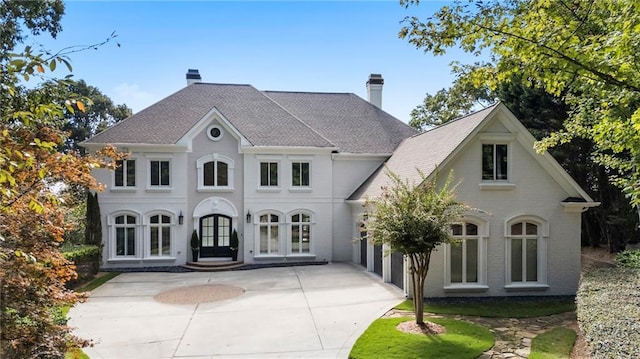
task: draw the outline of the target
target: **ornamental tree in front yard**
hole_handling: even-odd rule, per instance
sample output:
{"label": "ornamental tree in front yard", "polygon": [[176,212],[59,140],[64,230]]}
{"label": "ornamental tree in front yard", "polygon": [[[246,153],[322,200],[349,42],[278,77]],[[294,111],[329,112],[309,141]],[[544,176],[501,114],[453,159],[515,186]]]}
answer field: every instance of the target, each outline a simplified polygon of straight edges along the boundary
{"label": "ornamental tree in front yard", "polygon": [[439,186],[436,178],[429,180],[420,172],[421,183],[411,184],[388,171],[387,175],[392,181],[392,186],[384,187],[381,197],[367,201],[368,214],[365,223],[366,230],[371,235],[370,240],[375,244],[387,244],[391,252],[401,252],[409,258],[409,270],[411,277],[415,316],[417,325],[424,325],[423,315],[424,285],[428,272],[431,253],[438,245],[451,242],[450,225],[459,219],[467,207],[456,200],[454,191],[456,186],[451,186],[454,172],[451,172],[444,184]]}

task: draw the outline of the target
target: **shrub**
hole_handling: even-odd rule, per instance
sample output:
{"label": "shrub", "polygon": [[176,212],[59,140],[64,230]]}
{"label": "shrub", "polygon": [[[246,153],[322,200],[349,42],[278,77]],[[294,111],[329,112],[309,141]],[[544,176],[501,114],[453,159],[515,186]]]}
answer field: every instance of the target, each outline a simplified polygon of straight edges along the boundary
{"label": "shrub", "polygon": [[101,247],[93,245],[82,245],[78,246],[64,247],[61,250],[64,257],[68,260],[74,262],[78,276],[77,279],[68,282],[67,287],[71,288],[75,286],[80,282],[92,279],[98,272],[100,267]]}
{"label": "shrub", "polygon": [[640,274],[637,269],[621,268],[602,268],[584,272],[576,298],[577,306],[577,318],[593,358],[625,358],[640,357],[640,328]]}
{"label": "shrub", "polygon": [[640,250],[626,250],[616,255],[616,264],[618,267],[629,268],[633,268],[640,269]]}

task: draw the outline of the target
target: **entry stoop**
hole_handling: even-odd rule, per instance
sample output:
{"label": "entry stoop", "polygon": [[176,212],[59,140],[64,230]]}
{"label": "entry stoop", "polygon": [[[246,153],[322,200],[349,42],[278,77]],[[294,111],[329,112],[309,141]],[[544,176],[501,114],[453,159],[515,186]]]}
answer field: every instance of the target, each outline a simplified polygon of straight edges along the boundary
{"label": "entry stoop", "polygon": [[202,259],[197,262],[188,262],[184,265],[181,266],[195,271],[208,272],[224,271],[234,269],[236,269],[245,265],[243,261],[221,260],[215,260],[211,261]]}

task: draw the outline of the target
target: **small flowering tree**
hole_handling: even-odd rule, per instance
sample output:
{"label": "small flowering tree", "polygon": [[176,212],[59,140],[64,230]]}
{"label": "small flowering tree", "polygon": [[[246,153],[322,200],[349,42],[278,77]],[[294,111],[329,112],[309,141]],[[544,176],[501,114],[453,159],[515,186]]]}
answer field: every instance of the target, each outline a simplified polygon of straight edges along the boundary
{"label": "small flowering tree", "polygon": [[431,253],[439,245],[451,241],[450,225],[461,217],[467,207],[456,200],[454,191],[456,186],[451,186],[453,171],[448,177],[445,183],[441,186],[437,184],[437,179],[427,180],[424,174],[420,173],[422,181],[416,185],[409,184],[390,171],[386,173],[392,181],[392,186],[383,188],[383,194],[378,198],[366,201],[369,212],[365,224],[367,232],[372,235],[371,241],[376,244],[387,244],[392,252],[400,252],[408,257],[413,293],[414,310],[417,324],[424,325],[423,314],[424,292],[424,284],[428,272]]}

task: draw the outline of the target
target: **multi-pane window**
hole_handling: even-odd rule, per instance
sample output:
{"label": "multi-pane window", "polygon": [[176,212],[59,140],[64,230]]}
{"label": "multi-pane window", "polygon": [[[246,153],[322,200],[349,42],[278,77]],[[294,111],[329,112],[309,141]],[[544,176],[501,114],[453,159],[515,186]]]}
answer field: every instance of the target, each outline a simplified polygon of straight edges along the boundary
{"label": "multi-pane window", "polygon": [[150,217],[150,256],[171,256],[171,217],[164,215],[155,215]]}
{"label": "multi-pane window", "polygon": [[311,219],[309,215],[301,213],[292,215],[291,226],[291,251],[293,254],[300,253],[310,253],[310,238],[311,234],[310,231]]}
{"label": "multi-pane window", "polygon": [[260,186],[267,187],[278,187],[278,162],[260,162]]}
{"label": "multi-pane window", "polygon": [[508,180],[507,161],[507,144],[482,144],[482,180]]}
{"label": "multi-pane window", "polygon": [[121,215],[116,217],[115,218],[116,244],[116,256],[136,256],[136,217],[129,215]]}
{"label": "multi-pane window", "polygon": [[135,182],[135,160],[119,160],[115,162],[117,166],[115,170],[115,181],[114,185],[117,187],[135,187],[136,183]]}
{"label": "multi-pane window", "polygon": [[264,255],[271,254],[279,254],[279,216],[275,214],[264,214],[260,216],[259,226],[260,234],[260,245],[259,252]]}
{"label": "multi-pane window", "polygon": [[166,160],[151,160],[150,163],[150,186],[170,186],[170,162]]}
{"label": "multi-pane window", "polygon": [[229,186],[229,166],[226,162],[220,161],[212,161],[204,163],[203,182],[204,186],[209,186],[224,187]]}
{"label": "multi-pane window", "polygon": [[449,245],[449,262],[450,280],[451,284],[457,284],[478,283],[478,274],[479,260],[478,256],[479,250],[479,245],[478,226],[472,223],[465,223],[455,224],[451,226],[451,233],[456,242]]}
{"label": "multi-pane window", "polygon": [[511,225],[509,237],[510,245],[510,254],[511,266],[510,270],[511,282],[538,282],[538,246],[539,242],[538,231],[538,226],[534,223],[523,221]]}
{"label": "multi-pane window", "polygon": [[309,162],[292,162],[292,187],[308,187],[310,184],[310,178],[309,174],[310,164]]}

